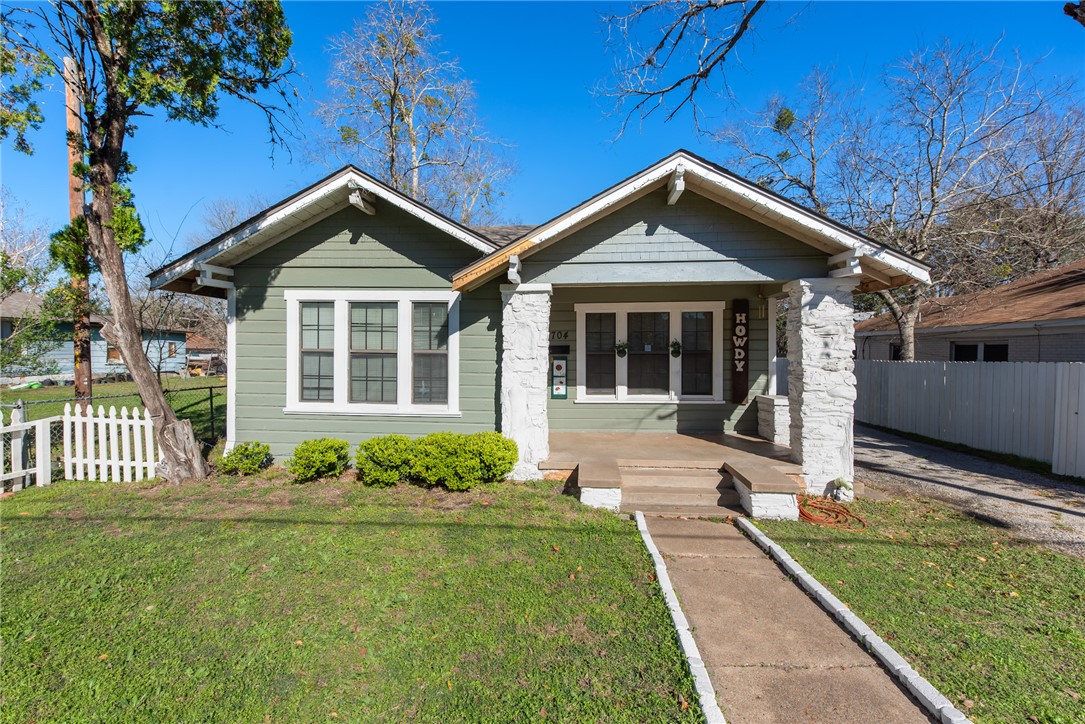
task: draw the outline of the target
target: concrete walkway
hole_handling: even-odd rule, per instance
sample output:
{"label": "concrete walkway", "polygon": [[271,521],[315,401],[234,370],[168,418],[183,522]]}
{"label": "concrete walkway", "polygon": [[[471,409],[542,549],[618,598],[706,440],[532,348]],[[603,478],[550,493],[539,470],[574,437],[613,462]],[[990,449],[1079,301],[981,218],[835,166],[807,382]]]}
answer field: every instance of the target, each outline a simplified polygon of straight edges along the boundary
{"label": "concrete walkway", "polygon": [[669,574],[717,693],[717,698],[728,722],[836,722],[863,723],[930,722],[929,718],[884,669],[756,546],[731,525],[700,520],[645,515],[649,531],[667,562]]}

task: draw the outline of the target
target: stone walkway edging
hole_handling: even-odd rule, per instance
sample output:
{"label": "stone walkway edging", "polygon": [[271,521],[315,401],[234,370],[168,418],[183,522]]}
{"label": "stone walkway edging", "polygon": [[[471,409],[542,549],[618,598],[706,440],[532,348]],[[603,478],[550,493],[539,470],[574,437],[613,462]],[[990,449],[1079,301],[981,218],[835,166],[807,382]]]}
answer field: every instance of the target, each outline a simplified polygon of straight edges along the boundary
{"label": "stone walkway edging", "polygon": [[695,686],[702,711],[708,724],[726,724],[726,720],[717,701],[715,691],[687,621],[676,595],[667,570],[666,564],[647,527],[646,521],[642,512],[636,511],[635,516],[638,529],[653,560],[657,579],[660,585],[683,651],[694,679]]}
{"label": "stone walkway edging", "polygon": [[773,541],[746,518],[737,518],[736,522],[740,529],[752,538],[755,543],[764,550],[813,598],[828,612],[832,615],[886,667],[927,710],[944,724],[972,724],[970,719],[912,667],[907,661],[836,597],[810,574],[781,547]]}

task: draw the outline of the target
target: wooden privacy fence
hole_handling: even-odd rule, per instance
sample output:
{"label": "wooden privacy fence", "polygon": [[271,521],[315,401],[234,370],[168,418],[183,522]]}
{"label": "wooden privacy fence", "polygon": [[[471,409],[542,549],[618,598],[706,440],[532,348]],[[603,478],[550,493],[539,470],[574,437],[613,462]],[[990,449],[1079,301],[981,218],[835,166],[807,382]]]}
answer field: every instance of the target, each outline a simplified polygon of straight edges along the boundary
{"label": "wooden privacy fence", "polygon": [[15,408],[10,411],[9,421],[5,424],[3,418],[3,410],[0,410],[0,489],[9,488],[13,491],[18,491],[33,484],[45,486],[51,483],[50,425],[60,420],[59,417],[44,418],[30,422],[23,422],[23,411],[19,408]]}
{"label": "wooden privacy fence", "polygon": [[65,405],[63,419],[64,470],[66,479],[123,482],[138,481],[155,477],[159,455],[156,451],[152,422],[149,412],[133,407],[130,416],[127,407],[122,407],[119,417],[115,407],[109,407],[108,415],[102,405],[96,410],[85,411],[78,405],[74,409],[70,403]]}
{"label": "wooden privacy fence", "polygon": [[1050,463],[1055,474],[1085,477],[1085,363],[1057,363],[907,362],[856,360],[857,396],[854,415],[857,421],[988,451],[1006,453]]}

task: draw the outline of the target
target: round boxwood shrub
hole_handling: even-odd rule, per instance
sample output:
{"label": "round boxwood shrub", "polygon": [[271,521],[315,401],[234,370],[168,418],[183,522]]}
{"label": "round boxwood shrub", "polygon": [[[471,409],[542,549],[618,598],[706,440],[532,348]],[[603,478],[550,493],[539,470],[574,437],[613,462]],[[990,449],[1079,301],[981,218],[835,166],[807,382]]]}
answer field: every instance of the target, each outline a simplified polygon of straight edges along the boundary
{"label": "round boxwood shrub", "polygon": [[225,474],[234,475],[252,475],[269,466],[273,459],[268,445],[255,441],[238,444],[221,458],[218,464],[219,471]]}
{"label": "round boxwood shrub", "polygon": [[412,447],[411,475],[414,480],[428,486],[441,485],[452,491],[468,490],[484,482],[494,482],[502,479],[511,471],[516,459],[516,444],[495,433],[482,433],[467,435],[448,432],[431,433],[416,440]]}
{"label": "round boxwood shrub", "polygon": [[467,436],[467,447],[478,457],[482,467],[482,477],[485,482],[495,482],[505,479],[512,471],[518,458],[518,451],[516,443],[497,432],[481,432]]}
{"label": "round boxwood shrub", "polygon": [[349,466],[350,446],[347,441],[329,438],[322,438],[302,442],[294,450],[293,456],[285,462],[287,470],[295,476],[296,482],[305,482],[325,477],[339,476]]}
{"label": "round boxwood shrub", "polygon": [[364,484],[376,487],[391,487],[410,476],[413,442],[407,435],[391,434],[366,440],[359,444],[356,455],[356,466],[359,476]]}

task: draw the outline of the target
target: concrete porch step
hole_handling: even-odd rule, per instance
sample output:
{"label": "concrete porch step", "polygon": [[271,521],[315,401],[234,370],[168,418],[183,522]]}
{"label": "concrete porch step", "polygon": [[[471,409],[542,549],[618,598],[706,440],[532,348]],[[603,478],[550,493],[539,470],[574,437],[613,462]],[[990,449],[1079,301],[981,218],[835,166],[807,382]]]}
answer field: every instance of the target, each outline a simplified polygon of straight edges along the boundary
{"label": "concrete porch step", "polygon": [[642,508],[650,506],[671,506],[716,507],[723,505],[740,505],[737,491],[731,488],[717,490],[694,487],[656,487],[630,488],[622,487],[622,507]]}
{"label": "concrete porch step", "polygon": [[738,517],[746,515],[740,504],[713,507],[709,506],[650,505],[634,506],[623,503],[620,508],[621,512],[631,513],[640,510],[647,518],[656,517],[709,518],[716,518],[723,519],[729,516]]}
{"label": "concrete porch step", "polygon": [[635,468],[620,468],[623,491],[641,488],[698,488],[706,491],[714,489],[733,488],[732,476],[728,473],[710,469],[646,468],[639,467]]}

